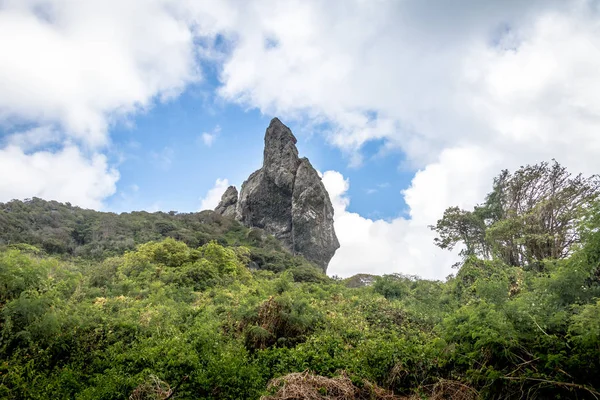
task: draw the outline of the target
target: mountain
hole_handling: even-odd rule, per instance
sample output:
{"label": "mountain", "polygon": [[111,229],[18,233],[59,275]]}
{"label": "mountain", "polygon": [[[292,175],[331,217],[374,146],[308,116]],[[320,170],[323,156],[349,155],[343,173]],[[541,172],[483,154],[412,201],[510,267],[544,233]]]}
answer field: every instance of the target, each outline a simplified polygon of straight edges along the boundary
{"label": "mountain", "polygon": [[263,229],[277,238],[294,254],[299,254],[318,265],[325,271],[339,244],[333,225],[333,208],[328,194],[318,174],[307,158],[299,158],[296,146],[297,141],[290,129],[275,117],[267,129],[265,135],[264,159],[262,168],[252,173],[242,186],[238,198],[236,188],[231,186],[227,189],[215,211],[223,216],[233,216],[247,227],[255,227]]}

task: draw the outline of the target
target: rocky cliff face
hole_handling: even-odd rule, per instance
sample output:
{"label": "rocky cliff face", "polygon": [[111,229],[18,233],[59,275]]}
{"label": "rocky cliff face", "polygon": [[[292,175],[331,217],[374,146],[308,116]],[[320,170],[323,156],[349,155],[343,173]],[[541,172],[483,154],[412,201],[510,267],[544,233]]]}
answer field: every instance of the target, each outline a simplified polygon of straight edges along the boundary
{"label": "rocky cliff face", "polygon": [[229,186],[223,194],[219,203],[215,210],[218,213],[224,216],[231,217],[235,217],[236,213],[236,207],[238,196],[238,192],[235,186]]}
{"label": "rocky cliff face", "polygon": [[263,167],[252,174],[243,184],[238,199],[235,187],[228,188],[215,211],[228,216],[235,214],[235,218],[247,226],[261,228],[281,240],[292,252],[303,255],[307,259],[319,265],[325,271],[330,260],[339,246],[333,225],[333,208],[328,194],[318,174],[306,158],[299,159],[296,144],[296,139],[288,127],[274,117],[266,131]]}

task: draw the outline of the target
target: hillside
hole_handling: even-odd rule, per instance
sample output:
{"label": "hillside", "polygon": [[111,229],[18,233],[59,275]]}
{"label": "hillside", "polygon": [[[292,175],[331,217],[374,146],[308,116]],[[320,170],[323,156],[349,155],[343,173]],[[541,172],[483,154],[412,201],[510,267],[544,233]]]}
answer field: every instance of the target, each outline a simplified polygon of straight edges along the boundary
{"label": "hillside", "polygon": [[24,243],[36,246],[48,254],[66,257],[78,257],[91,260],[102,260],[111,256],[122,255],[125,251],[134,250],[137,245],[151,241],[172,238],[182,242],[194,248],[212,241],[229,246],[246,246],[249,250],[249,256],[255,268],[279,271],[294,265],[309,264],[305,259],[291,255],[275,238],[256,228],[249,229],[233,219],[222,216],[212,211],[204,211],[196,213],[159,212],[149,213],[144,211],[118,214],[84,209],[68,204],[35,198],[24,201],[16,200],[6,203],[0,203],[0,245]]}
{"label": "hillside", "polygon": [[[290,255],[273,238],[212,213],[102,213],[38,199],[1,204],[0,217],[2,245],[0,249],[0,399],[261,399],[457,399],[568,398],[591,399],[600,396],[600,211],[594,179],[566,176],[547,164],[538,169],[529,166],[513,174],[503,173],[485,202],[470,211],[450,207],[434,228],[440,235],[437,245],[449,247],[468,240],[457,273],[441,283],[398,274],[380,277],[365,274],[346,281],[333,280],[301,258]],[[510,198],[525,199],[523,188],[534,188],[538,202],[524,201],[524,207]],[[584,204],[576,214],[566,204]],[[560,177],[561,187],[547,177]]]}

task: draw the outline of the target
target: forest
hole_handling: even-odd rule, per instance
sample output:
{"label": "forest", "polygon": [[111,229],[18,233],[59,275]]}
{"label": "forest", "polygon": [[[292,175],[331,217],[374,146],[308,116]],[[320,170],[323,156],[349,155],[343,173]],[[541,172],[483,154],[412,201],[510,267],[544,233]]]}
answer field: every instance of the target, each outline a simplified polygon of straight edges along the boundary
{"label": "forest", "polygon": [[301,257],[290,254],[273,237],[207,210],[200,213],[103,213],[36,198],[0,204],[0,398],[5,399],[421,399],[600,399],[600,180],[595,176],[573,175],[555,161],[502,172],[493,180],[492,191],[472,210],[449,207],[433,227],[438,247],[461,253],[454,274],[439,282],[400,274],[331,279]]}

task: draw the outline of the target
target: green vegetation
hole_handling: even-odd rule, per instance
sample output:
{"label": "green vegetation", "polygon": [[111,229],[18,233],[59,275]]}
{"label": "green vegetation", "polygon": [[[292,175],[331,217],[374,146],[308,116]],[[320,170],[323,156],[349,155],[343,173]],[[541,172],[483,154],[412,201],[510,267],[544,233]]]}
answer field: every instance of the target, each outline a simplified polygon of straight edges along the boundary
{"label": "green vegetation", "polygon": [[215,241],[224,246],[246,246],[250,252],[251,267],[279,272],[292,266],[300,266],[308,263],[303,258],[295,257],[288,253],[276,239],[259,229],[248,229],[236,221],[221,216],[211,211],[205,211],[197,213],[157,212],[153,213],[139,212],[116,214],[83,209],[66,204],[34,198],[23,202],[17,200],[0,204],[0,245],[5,245],[25,243],[35,246],[49,254],[57,255],[67,260],[74,257],[92,260],[102,260],[108,257],[122,255],[127,251],[134,250],[137,245],[168,238],[172,238],[182,242],[193,248]]}
{"label": "green vegetation", "polygon": [[[555,195],[542,196],[528,208],[514,213],[505,207],[496,219],[474,217],[481,240],[467,250],[456,274],[443,283],[399,275],[377,276],[369,287],[328,278],[306,262],[283,251],[273,239],[210,213],[191,214],[137,213],[118,215],[90,211],[35,199],[25,203],[14,201],[0,206],[3,246],[0,252],[0,399],[166,399],[176,386],[172,399],[231,399],[284,398],[273,393],[288,382],[311,393],[326,396],[334,390],[349,390],[365,399],[383,392],[425,398],[436,389],[453,387],[454,398],[585,398],[600,397],[600,212],[594,189],[576,203],[576,212],[563,205],[551,212],[546,212]],[[551,224],[530,225],[542,215],[562,215],[560,209],[571,213],[562,220],[570,227],[550,237]],[[451,211],[437,225],[449,234]],[[293,372],[288,381],[272,380]],[[461,236],[444,244],[460,245]],[[571,235],[566,248],[561,235]]]}

